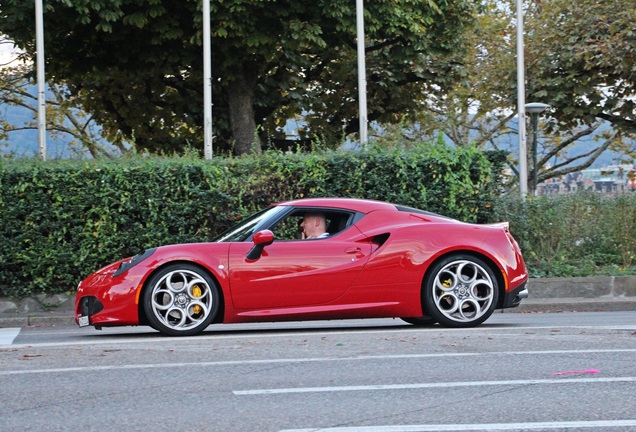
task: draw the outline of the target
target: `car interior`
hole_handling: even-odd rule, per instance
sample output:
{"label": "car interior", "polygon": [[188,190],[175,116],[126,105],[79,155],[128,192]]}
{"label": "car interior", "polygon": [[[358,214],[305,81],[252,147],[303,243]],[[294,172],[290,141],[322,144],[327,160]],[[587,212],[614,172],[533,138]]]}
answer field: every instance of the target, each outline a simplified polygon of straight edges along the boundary
{"label": "car interior", "polygon": [[[274,233],[276,241],[285,240],[300,240],[299,227],[303,219],[304,215],[308,210],[306,209],[298,209],[288,215],[283,219],[275,224],[271,229]],[[331,210],[320,212],[326,215],[327,231],[331,237],[344,230],[350,225],[354,215],[351,212]]]}

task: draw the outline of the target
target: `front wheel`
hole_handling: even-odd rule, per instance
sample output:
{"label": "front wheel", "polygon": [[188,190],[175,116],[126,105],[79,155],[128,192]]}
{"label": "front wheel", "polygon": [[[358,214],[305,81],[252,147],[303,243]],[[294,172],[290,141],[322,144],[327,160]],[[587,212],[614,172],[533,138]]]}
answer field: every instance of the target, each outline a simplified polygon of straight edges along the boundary
{"label": "front wheel", "polygon": [[487,264],[479,258],[468,255],[455,255],[446,258],[437,263],[425,279],[423,289],[423,302],[427,314],[444,326],[458,328],[473,327],[482,323],[491,316],[497,304],[499,293],[499,287],[495,275]]}
{"label": "front wheel", "polygon": [[173,336],[188,336],[200,333],[210,324],[219,309],[219,296],[218,289],[213,279],[205,272],[198,267],[190,264],[171,264],[155,274],[148,280],[143,296],[144,309],[150,325],[162,333]]}

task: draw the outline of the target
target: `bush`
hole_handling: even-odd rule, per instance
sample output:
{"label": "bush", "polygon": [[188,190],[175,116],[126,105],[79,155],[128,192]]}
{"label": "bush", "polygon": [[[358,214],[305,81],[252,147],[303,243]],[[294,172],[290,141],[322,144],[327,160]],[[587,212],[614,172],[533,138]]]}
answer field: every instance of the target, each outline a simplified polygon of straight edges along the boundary
{"label": "bush", "polygon": [[524,201],[512,196],[500,198],[496,203],[491,220],[510,220],[511,231],[519,243],[531,275],[535,277],[557,277],[624,274],[636,274],[636,194],[608,197],[589,191],[565,196],[528,198]]}
{"label": "bush", "polygon": [[257,156],[207,161],[191,157],[121,159],[116,161],[57,161],[17,160],[0,162],[0,212],[2,219],[0,230],[0,295],[18,298],[39,293],[50,294],[74,290],[79,280],[107,263],[136,253],[146,248],[163,244],[206,241],[235,223],[239,219],[274,202],[305,197],[332,196],[372,198],[430,210],[466,221],[481,222],[489,219],[493,203],[500,192],[498,177],[505,160],[501,153],[484,153],[474,148],[450,149],[440,144],[387,152],[376,149],[363,152],[292,153],[272,152]]}

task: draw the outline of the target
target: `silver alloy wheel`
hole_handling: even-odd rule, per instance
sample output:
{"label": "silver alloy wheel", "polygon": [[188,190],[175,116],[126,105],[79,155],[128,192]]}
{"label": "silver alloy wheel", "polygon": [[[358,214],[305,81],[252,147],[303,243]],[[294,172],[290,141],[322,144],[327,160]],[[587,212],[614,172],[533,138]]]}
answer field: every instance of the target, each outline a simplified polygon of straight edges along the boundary
{"label": "silver alloy wheel", "polygon": [[491,307],[496,296],[496,287],[488,271],[483,267],[474,261],[462,259],[450,262],[437,273],[434,280],[432,299],[436,308],[442,315],[455,322],[463,322],[467,323],[476,321],[486,314],[491,314]]}
{"label": "silver alloy wheel", "polygon": [[180,268],[163,275],[151,288],[151,305],[152,313],[162,325],[178,333],[193,329],[202,324],[211,313],[214,300],[212,289],[204,277],[193,271]]}

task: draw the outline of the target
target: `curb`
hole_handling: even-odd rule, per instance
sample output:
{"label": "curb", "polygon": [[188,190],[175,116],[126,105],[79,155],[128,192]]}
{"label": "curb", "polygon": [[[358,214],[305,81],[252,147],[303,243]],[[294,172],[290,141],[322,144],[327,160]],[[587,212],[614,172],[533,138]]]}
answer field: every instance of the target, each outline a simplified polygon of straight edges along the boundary
{"label": "curb", "polygon": [[60,314],[58,313],[48,316],[33,315],[29,316],[0,316],[0,328],[13,327],[54,327],[58,325],[74,325],[75,321],[72,312],[67,313],[69,314]]}
{"label": "curb", "polygon": [[528,283],[529,298],[522,301],[519,307],[509,311],[522,313],[537,312],[589,312],[612,311],[636,311],[636,276],[611,276],[609,277],[583,277],[561,278],[531,278]]}
{"label": "curb", "polygon": [[509,309],[505,309],[504,313],[510,312],[515,313],[543,313],[566,312],[601,312],[636,311],[636,297],[610,297],[608,298],[564,298],[536,299],[532,300],[528,299],[524,300],[517,308]]}

